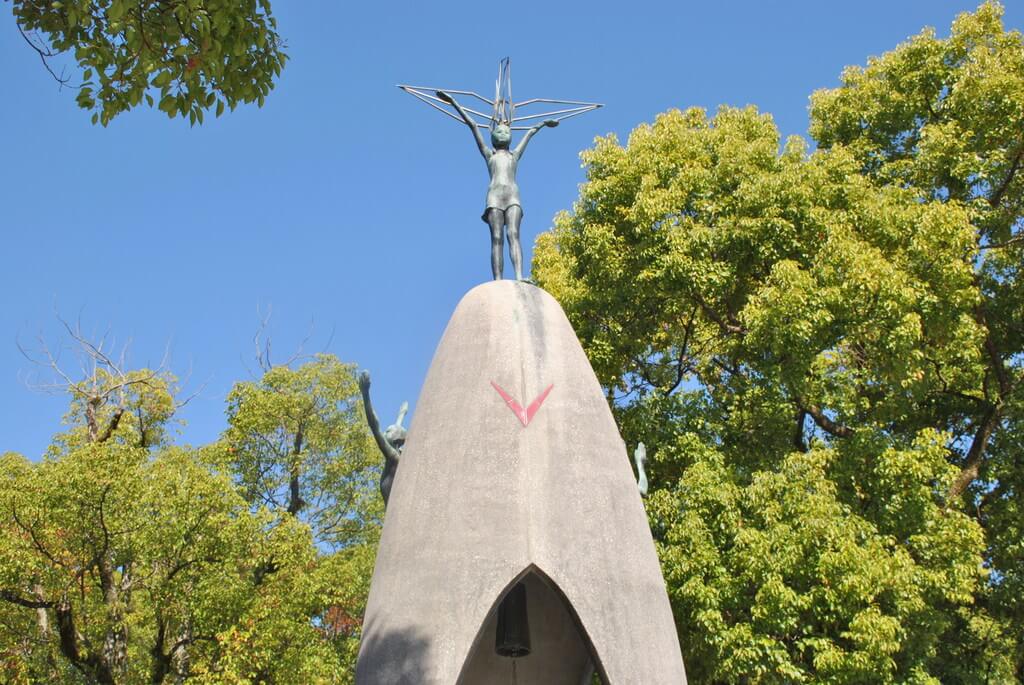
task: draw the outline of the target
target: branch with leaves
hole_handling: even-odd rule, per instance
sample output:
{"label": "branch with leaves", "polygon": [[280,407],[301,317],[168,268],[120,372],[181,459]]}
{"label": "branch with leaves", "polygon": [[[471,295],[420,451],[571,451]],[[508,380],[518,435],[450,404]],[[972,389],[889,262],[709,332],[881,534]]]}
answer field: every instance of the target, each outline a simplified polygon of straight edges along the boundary
{"label": "branch with leaves", "polygon": [[[77,105],[93,112],[92,121],[106,126],[117,115],[145,102],[172,117],[187,117],[192,125],[203,122],[205,112],[214,111],[217,116],[243,102],[263,104],[288,58],[268,0],[248,0],[226,3],[209,0],[60,0],[53,2],[12,0],[18,30],[59,85],[78,88]],[[62,67],[58,75],[52,63],[64,56],[75,63],[77,75]]]}

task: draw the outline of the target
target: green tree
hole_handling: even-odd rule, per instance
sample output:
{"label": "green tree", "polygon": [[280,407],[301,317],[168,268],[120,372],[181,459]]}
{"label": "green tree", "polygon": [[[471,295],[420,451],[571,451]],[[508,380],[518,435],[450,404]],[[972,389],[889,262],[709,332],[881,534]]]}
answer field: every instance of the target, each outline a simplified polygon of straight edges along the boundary
{"label": "green tree", "polygon": [[[122,371],[119,364],[68,328],[94,366],[86,380],[75,380],[52,365],[71,397],[66,430],[56,436],[43,461],[33,463],[14,453],[0,456],[0,666],[4,682],[156,683],[190,681],[201,683],[346,683],[351,677],[375,550],[377,515],[374,481],[363,473],[369,439],[356,408],[338,404],[356,391],[351,368],[325,356],[297,369],[272,368],[260,384],[239,384],[230,402],[233,422],[224,439],[201,449],[174,447],[168,437],[177,407],[172,376],[147,370]],[[233,450],[250,447],[296,426],[302,458],[302,501],[333,503],[310,508],[321,516],[300,517],[300,507],[248,501]],[[343,461],[354,454],[355,485],[340,474],[350,472],[324,461]]]}
{"label": "green tree", "polygon": [[[54,1],[12,0],[14,18],[26,42],[37,51],[47,70],[62,84],[78,86],[77,104],[93,112],[92,121],[106,125],[117,115],[145,101],[172,116],[188,117],[192,124],[203,121],[204,113],[213,109],[219,117],[226,105],[232,109],[239,103],[263,103],[287,59],[268,0],[246,0],[227,2],[220,0],[60,0]],[[72,55],[81,71],[81,84],[76,78],[53,72],[50,59],[65,54]]]}
{"label": "green tree", "polygon": [[[537,243],[533,275],[562,302],[612,400],[626,439],[652,445],[650,512],[689,671],[696,682],[1008,682],[1021,675],[1019,610],[1006,592],[1020,575],[1019,510],[1021,349],[1020,345],[1021,295],[1014,278],[1021,264],[1019,220],[985,213],[993,228],[980,228],[977,203],[910,180],[924,176],[922,155],[887,156],[861,139],[880,135],[875,122],[919,120],[928,103],[911,97],[896,102],[889,81],[867,93],[817,93],[813,128],[822,148],[811,155],[798,137],[782,145],[770,116],[724,107],[710,120],[702,110],[671,111],[634,130],[624,147],[611,135],[583,154],[588,176],[572,214],[563,213]],[[992,90],[1022,78],[1010,55],[996,61],[997,47],[1022,56],[1020,35],[1001,31],[996,5],[959,19],[946,45],[961,41],[980,53],[965,62],[987,64]],[[927,32],[868,66],[879,80],[883,64],[910,61],[917,43],[937,40]],[[860,134],[861,149],[820,133],[825,122],[842,120]],[[1013,151],[992,189],[1007,204],[1016,185]],[[840,101],[870,109],[871,116],[842,118]],[[894,124],[890,145],[897,150],[909,137]],[[1012,149],[1020,142],[1020,125],[1013,139],[991,138]],[[986,138],[978,118],[970,136],[971,142]],[[910,74],[906,83],[932,83],[926,76]],[[959,37],[971,26],[976,38]]]}
{"label": "green tree", "polygon": [[960,469],[950,495],[961,498],[987,530],[988,561],[997,573],[989,608],[1013,621],[1017,637],[1018,678],[1024,679],[1024,514],[1020,502],[1024,488],[1024,322],[1024,172],[1024,38],[1019,31],[1004,32],[1001,5],[986,2],[975,13],[958,16],[948,38],[939,38],[929,29],[864,67],[850,67],[844,72],[841,87],[816,93],[811,100],[811,132],[823,148],[847,150],[875,184],[905,187],[930,201],[960,208],[968,214],[973,236],[968,251],[973,268],[974,296],[969,313],[979,326],[980,344],[971,348],[975,358],[969,379],[941,368],[948,383],[940,412],[956,436],[953,461]]}
{"label": "green tree", "polygon": [[366,426],[353,364],[345,364],[332,355],[320,354],[297,366],[270,364],[266,355],[260,359],[264,373],[258,381],[238,382],[229,394],[227,412],[228,427],[216,449],[224,455],[226,468],[232,473],[253,510],[265,508],[282,520],[300,520],[308,525],[320,553],[318,562],[322,576],[330,582],[315,620],[341,660],[346,678],[352,677],[383,513],[383,504],[377,489],[381,458]]}
{"label": "green tree", "polygon": [[[194,451],[171,447],[159,435],[173,413],[172,378],[147,371],[120,374],[101,369],[92,378],[71,388],[70,429],[57,437],[45,458],[36,464],[8,453],[0,464],[0,654],[12,682],[161,683],[170,678],[196,677],[199,682],[233,682],[259,676],[279,682],[311,682],[338,667],[337,660],[309,618],[316,614],[326,584],[314,571],[316,553],[308,529],[296,521],[276,521],[268,511],[252,512],[226,476],[213,473]],[[235,655],[244,644],[244,659]]]}
{"label": "green tree", "polygon": [[287,365],[268,366],[259,381],[238,382],[228,396],[227,420],[229,426],[222,439],[231,466],[249,502],[298,517],[310,525],[317,543],[333,550],[375,539],[384,510],[376,487],[380,472],[380,458],[363,418],[354,365],[341,363],[334,355],[321,354],[294,368]]}

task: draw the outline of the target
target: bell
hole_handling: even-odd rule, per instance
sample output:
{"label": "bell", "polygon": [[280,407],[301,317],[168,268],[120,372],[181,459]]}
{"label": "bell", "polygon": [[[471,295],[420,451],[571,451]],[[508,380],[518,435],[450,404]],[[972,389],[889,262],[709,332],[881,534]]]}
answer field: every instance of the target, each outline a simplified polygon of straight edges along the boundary
{"label": "bell", "polygon": [[496,638],[496,651],[499,656],[515,658],[527,656],[531,650],[527,608],[527,595],[525,585],[520,581],[504,597],[498,607]]}

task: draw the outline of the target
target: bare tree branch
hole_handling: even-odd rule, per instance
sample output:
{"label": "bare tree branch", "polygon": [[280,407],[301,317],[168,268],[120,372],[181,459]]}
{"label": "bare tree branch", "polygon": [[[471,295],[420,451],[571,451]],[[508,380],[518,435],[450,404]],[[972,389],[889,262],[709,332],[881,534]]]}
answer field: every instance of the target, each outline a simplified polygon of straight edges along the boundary
{"label": "bare tree branch", "polygon": [[[256,332],[253,338],[256,354],[256,360],[260,369],[265,373],[272,368],[271,357],[271,342],[269,337],[262,343],[261,338],[267,329],[272,313],[272,305],[268,305],[266,315],[261,318]],[[261,313],[257,305],[257,315]]]}
{"label": "bare tree branch", "polygon": [[820,406],[803,402],[801,398],[797,397],[795,399],[800,410],[810,416],[815,423],[823,430],[833,436],[846,438],[851,437],[854,433],[853,429],[847,426],[837,423],[829,417],[827,415]]}
{"label": "bare tree branch", "polygon": [[17,29],[24,40],[38,55],[45,69],[61,87],[81,88],[70,84],[70,77],[64,75],[63,68],[60,77],[55,73],[48,61],[49,58],[57,56],[59,53],[54,52],[50,49],[34,43],[22,28],[16,23]]}
{"label": "bare tree branch", "polygon": [[979,246],[979,250],[996,249],[1000,249],[1024,241],[1024,234],[1020,234],[1000,243],[991,243]]}
{"label": "bare tree branch", "polygon": [[962,468],[951,487],[947,497],[947,502],[953,502],[978,478],[988,442],[998,426],[1000,419],[1000,413],[997,406],[992,406],[980,423],[976,431]]}
{"label": "bare tree branch", "polygon": [[1002,182],[989,199],[990,206],[994,208],[998,207],[1004,195],[1019,169],[1024,153],[1024,143],[1017,145],[1017,150],[1007,174]]}
{"label": "bare tree branch", "polygon": [[35,609],[46,609],[54,607],[54,603],[48,601],[27,599],[12,591],[8,590],[0,589],[0,599],[26,608]]}

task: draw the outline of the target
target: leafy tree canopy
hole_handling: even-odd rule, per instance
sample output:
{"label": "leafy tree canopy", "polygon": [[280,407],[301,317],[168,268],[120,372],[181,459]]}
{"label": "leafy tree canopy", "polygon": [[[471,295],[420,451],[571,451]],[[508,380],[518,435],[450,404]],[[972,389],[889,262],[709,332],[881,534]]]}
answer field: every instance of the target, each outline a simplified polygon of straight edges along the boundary
{"label": "leafy tree canopy", "polygon": [[107,125],[115,116],[145,101],[170,116],[187,116],[192,124],[203,121],[204,113],[213,109],[218,117],[226,106],[232,109],[239,103],[263,103],[287,59],[268,0],[45,0],[12,0],[14,17],[26,41],[38,52],[46,67],[61,84],[78,85],[74,77],[55,74],[49,60],[68,52],[81,70],[81,82],[76,102],[84,109],[93,111],[92,122]]}
{"label": "leafy tree canopy", "polygon": [[258,381],[237,383],[229,394],[227,411],[228,427],[221,444],[249,502],[298,516],[309,523],[317,542],[335,548],[374,539],[384,513],[376,487],[380,472],[379,455],[366,427],[353,365],[343,363],[332,355],[320,354],[295,369],[287,365],[269,366]]}
{"label": "leafy tree canopy", "polygon": [[[88,378],[78,381],[60,373],[71,397],[66,430],[56,436],[44,460],[33,463],[14,453],[0,456],[0,664],[4,682],[137,683],[350,682],[378,535],[374,478],[363,478],[372,451],[363,420],[353,407],[337,404],[354,393],[351,367],[326,356],[294,369],[274,367],[259,384],[239,384],[228,405],[232,423],[224,440],[198,450],[172,446],[166,437],[177,407],[174,379],[164,372],[122,370],[97,347],[80,340],[97,364]],[[333,503],[314,510],[323,516],[300,517],[270,497],[254,501],[249,459],[225,456],[276,440],[286,431],[289,446],[301,442],[300,459],[287,449],[278,465],[271,460],[259,483],[271,482],[273,469],[300,466],[302,500]]]}
{"label": "leafy tree canopy", "polygon": [[752,109],[670,111],[635,129],[624,147],[611,135],[583,154],[588,176],[572,214],[563,213],[537,243],[533,274],[565,307],[615,405],[626,438],[653,446],[650,510],[690,672],[697,682],[1005,682],[1020,678],[1024,555],[1020,546],[1022,364],[1021,228],[1019,167],[1024,106],[1021,35],[1002,31],[999,5],[988,4],[959,18],[947,40],[927,31],[861,69],[847,70],[842,87],[813,98],[812,129],[820,148],[811,155],[799,137],[782,144],[771,118]]}

